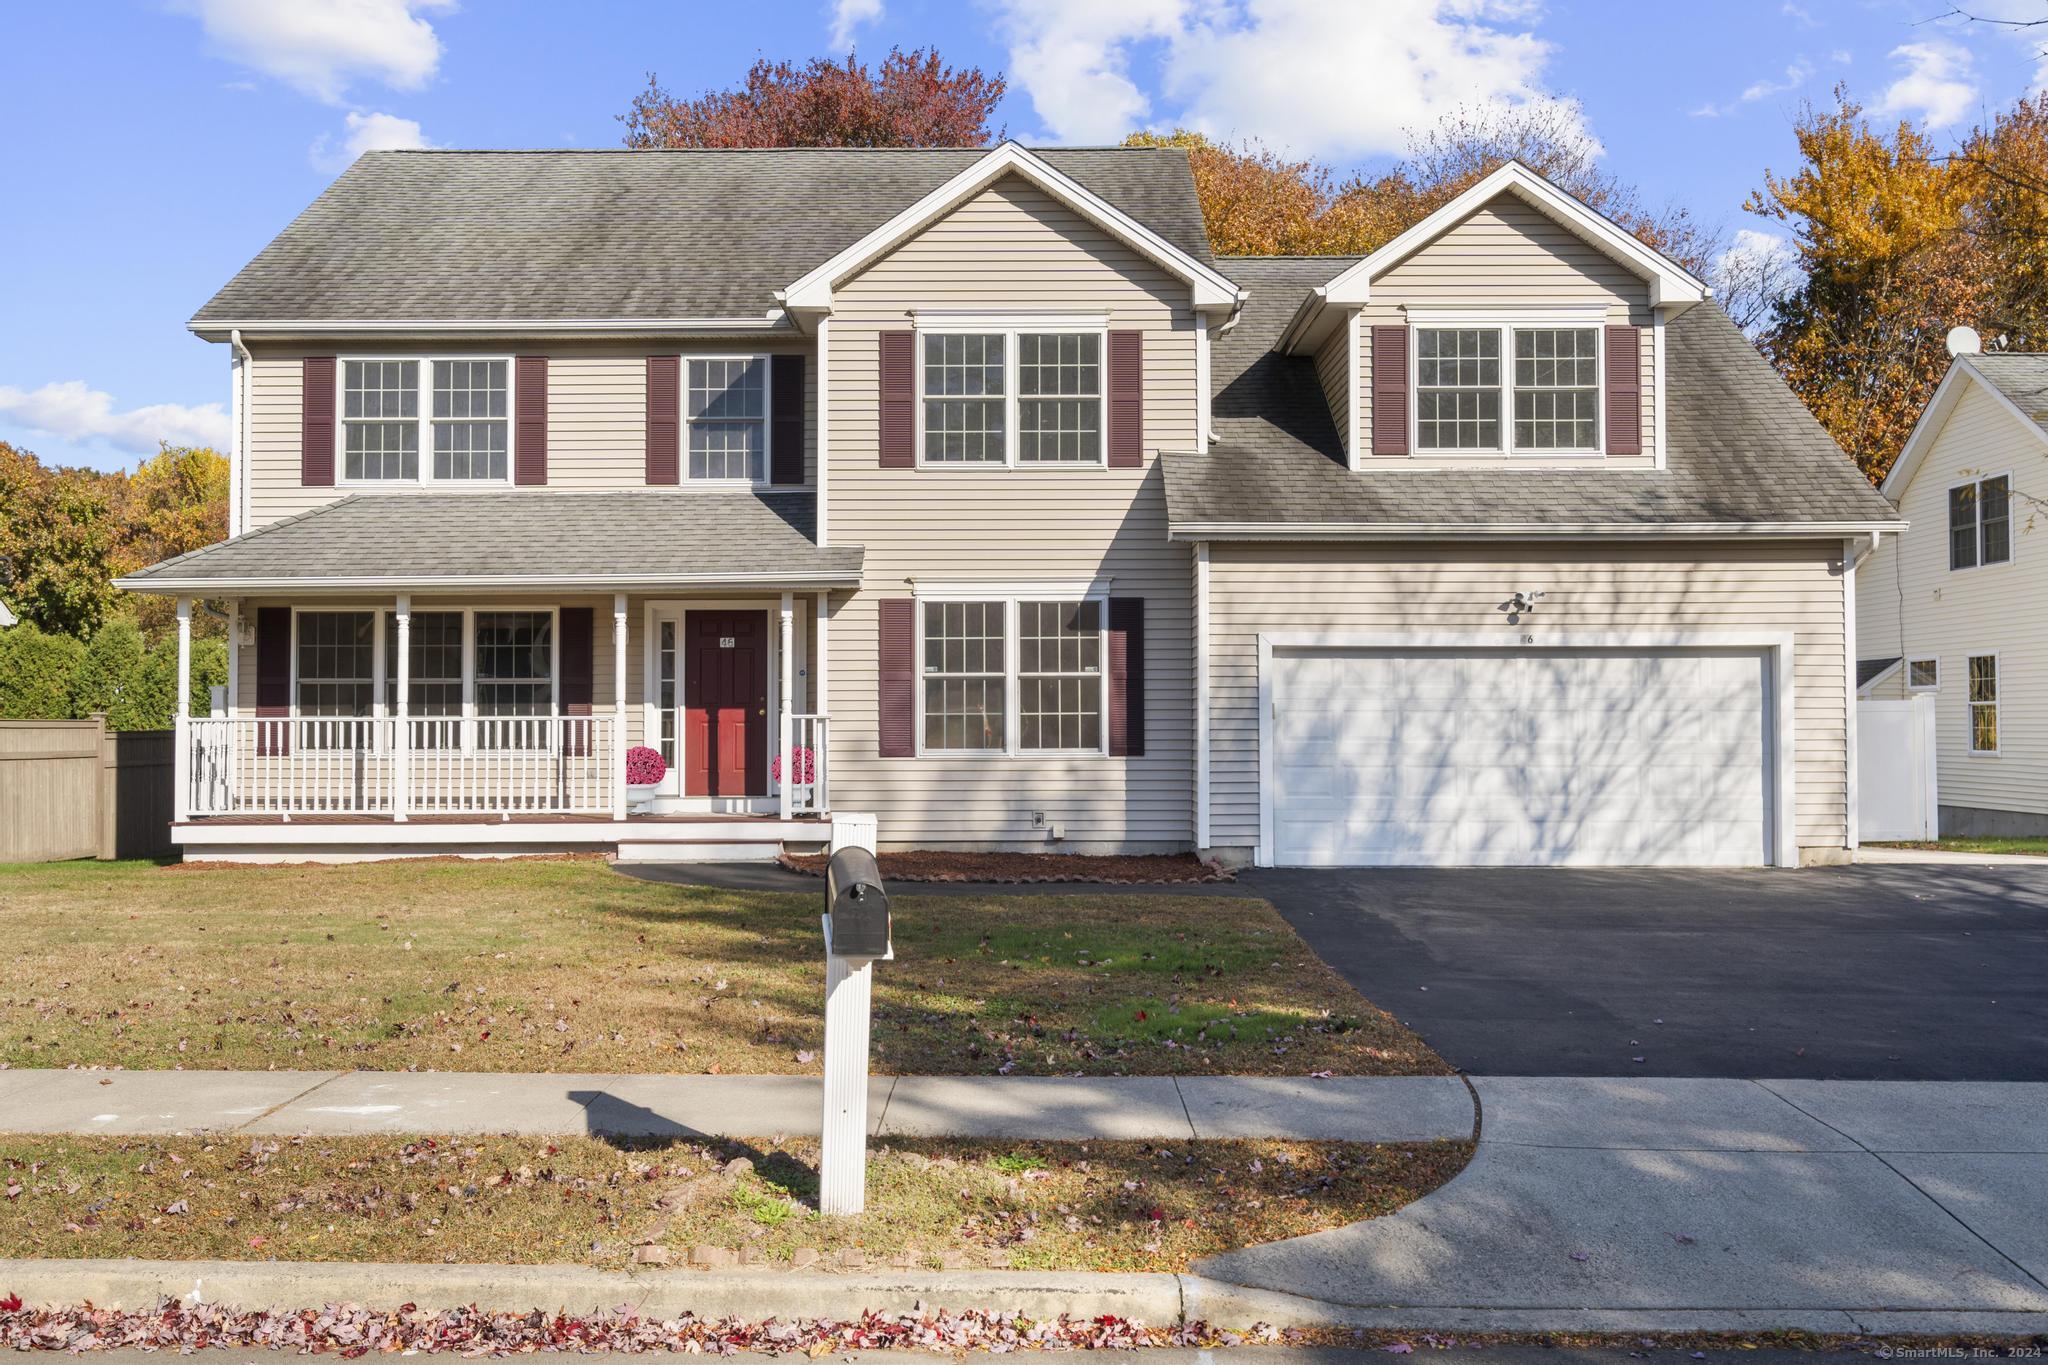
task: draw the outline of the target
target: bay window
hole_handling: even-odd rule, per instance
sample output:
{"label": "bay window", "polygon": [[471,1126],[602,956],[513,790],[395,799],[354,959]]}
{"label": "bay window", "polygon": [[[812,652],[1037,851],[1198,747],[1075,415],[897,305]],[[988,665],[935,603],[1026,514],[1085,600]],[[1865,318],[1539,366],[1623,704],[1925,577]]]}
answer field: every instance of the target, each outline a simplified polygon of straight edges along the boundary
{"label": "bay window", "polygon": [[340,402],[337,439],[340,447],[339,474],[344,484],[409,483],[508,483],[511,469],[510,362],[506,358],[392,359],[345,359],[339,364]]}
{"label": "bay window", "polygon": [[1528,324],[1488,321],[1413,326],[1414,446],[1421,451],[1522,454],[1600,454],[1601,446],[1602,327],[1593,323],[1566,325],[1532,319]]}
{"label": "bay window", "polygon": [[688,478],[693,479],[767,480],[768,424],[768,359],[764,356],[687,358],[687,374],[685,419],[688,433]]}
{"label": "bay window", "polygon": [[920,462],[930,466],[1012,467],[1022,465],[1104,466],[1104,329],[1091,323],[991,326],[920,331],[918,358]]}
{"label": "bay window", "polygon": [[1047,597],[924,600],[920,606],[920,734],[924,753],[1104,753],[1106,729],[1104,675],[1107,612],[1100,598]]}

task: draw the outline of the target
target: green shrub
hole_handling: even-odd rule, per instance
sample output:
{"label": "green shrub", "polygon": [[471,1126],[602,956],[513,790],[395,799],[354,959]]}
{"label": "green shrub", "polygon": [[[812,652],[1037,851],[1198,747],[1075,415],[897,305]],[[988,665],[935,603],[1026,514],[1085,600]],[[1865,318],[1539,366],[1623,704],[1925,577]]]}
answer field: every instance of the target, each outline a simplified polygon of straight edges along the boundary
{"label": "green shrub", "polygon": [[27,622],[0,631],[0,719],[69,719],[71,686],[85,647],[69,636],[49,635]]}
{"label": "green shrub", "polygon": [[134,707],[129,695],[138,684],[144,653],[142,635],[133,619],[118,616],[103,623],[86,644],[70,683],[69,715],[83,719],[101,711],[107,713],[113,729],[141,727],[120,725],[113,718]]}

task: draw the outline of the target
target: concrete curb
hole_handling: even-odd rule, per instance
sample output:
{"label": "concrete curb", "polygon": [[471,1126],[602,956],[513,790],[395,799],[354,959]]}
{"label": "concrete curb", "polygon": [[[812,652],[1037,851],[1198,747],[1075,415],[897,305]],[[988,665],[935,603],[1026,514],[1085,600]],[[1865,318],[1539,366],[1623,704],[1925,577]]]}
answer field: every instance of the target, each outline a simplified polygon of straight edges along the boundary
{"label": "concrete curb", "polygon": [[1976,853],[1958,850],[1899,848],[1864,845],[1857,850],[1854,860],[1857,864],[1880,865],[2023,866],[2048,869],[2048,856],[2033,854]]}
{"label": "concrete curb", "polygon": [[1197,1320],[1225,1328],[1349,1328],[1398,1331],[1586,1332],[1801,1331],[1816,1333],[2033,1335],[2048,1332],[2048,1313],[1870,1309],[1471,1307],[1452,1305],[1349,1305],[1254,1289],[1189,1274],[1003,1271],[830,1274],[770,1270],[617,1272],[562,1266],[102,1260],[0,1260],[0,1292],[17,1293],[31,1307],[61,1307],[84,1303],[115,1310],[147,1309],[166,1297],[244,1307],[298,1308],[342,1301],[381,1307],[410,1302],[430,1311],[476,1305],[487,1310],[593,1312],[629,1307],[646,1316],[795,1320],[851,1319],[866,1311],[901,1313],[922,1308],[1014,1312],[1036,1319],[1111,1315],[1155,1327]]}

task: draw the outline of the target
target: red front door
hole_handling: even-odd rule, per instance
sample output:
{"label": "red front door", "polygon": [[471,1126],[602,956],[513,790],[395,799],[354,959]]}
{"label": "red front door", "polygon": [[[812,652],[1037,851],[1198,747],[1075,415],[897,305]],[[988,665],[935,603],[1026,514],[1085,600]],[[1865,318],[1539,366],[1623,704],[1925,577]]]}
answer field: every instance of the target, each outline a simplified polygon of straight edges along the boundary
{"label": "red front door", "polygon": [[688,611],[685,628],[685,796],[742,797],[767,795],[767,620],[764,612]]}

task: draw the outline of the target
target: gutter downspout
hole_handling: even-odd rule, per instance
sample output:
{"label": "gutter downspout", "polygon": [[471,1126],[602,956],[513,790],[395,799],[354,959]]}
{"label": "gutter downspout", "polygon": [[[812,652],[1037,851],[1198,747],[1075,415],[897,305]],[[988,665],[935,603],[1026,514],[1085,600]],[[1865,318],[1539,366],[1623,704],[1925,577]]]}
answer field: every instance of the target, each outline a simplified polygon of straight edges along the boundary
{"label": "gutter downspout", "polygon": [[250,415],[248,401],[253,355],[244,343],[239,329],[231,329],[229,334],[232,356],[233,382],[231,392],[233,449],[230,460],[230,538],[240,535],[247,528],[249,484],[248,472]]}
{"label": "gutter downspout", "polygon": [[1845,846],[1849,857],[1853,862],[1860,847],[1858,693],[1856,570],[1876,550],[1883,532],[1871,531],[1867,543],[1859,545],[1859,537],[1844,539],[1843,570],[1845,682],[1845,784]]}

